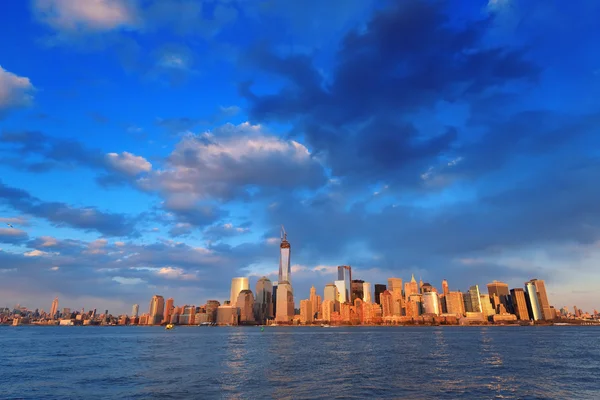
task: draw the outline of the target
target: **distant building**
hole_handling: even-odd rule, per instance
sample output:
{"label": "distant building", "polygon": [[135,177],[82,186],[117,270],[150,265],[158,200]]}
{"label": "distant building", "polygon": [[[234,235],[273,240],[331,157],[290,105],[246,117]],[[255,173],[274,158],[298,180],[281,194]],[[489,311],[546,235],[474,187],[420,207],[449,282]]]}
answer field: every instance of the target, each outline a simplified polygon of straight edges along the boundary
{"label": "distant building", "polygon": [[302,324],[309,324],[313,322],[314,316],[312,302],[309,300],[301,300],[300,303],[300,320]]}
{"label": "distant building", "polygon": [[380,301],[380,296],[387,288],[385,284],[375,284],[374,287],[375,303],[377,304],[381,304]]}
{"label": "distant building", "polygon": [[368,282],[364,282],[363,285],[363,301],[367,303],[371,303],[372,302],[371,291],[371,284]]}
{"label": "distant building", "polygon": [[415,294],[419,294],[419,287],[415,279],[413,274],[410,282],[406,282],[404,286],[404,290],[405,300],[409,299],[410,295]]}
{"label": "distant building", "polygon": [[380,300],[382,308],[382,315],[384,318],[387,317],[391,317],[393,314],[393,302],[392,295],[389,290],[385,290],[380,296]]}
{"label": "distant building", "polygon": [[139,306],[138,304],[134,304],[132,308],[132,316],[133,318],[138,317],[139,313]]}
{"label": "distant building", "polygon": [[526,287],[530,287],[535,290],[541,315],[540,319],[549,320],[554,320],[554,314],[550,308],[549,300],[548,299],[544,281],[537,279],[533,279],[526,283]]}
{"label": "distant building", "polygon": [[165,302],[163,296],[158,295],[154,295],[151,300],[149,308],[149,316],[147,324],[150,325],[159,325],[163,320],[164,316],[164,312]]}
{"label": "distant building", "polygon": [[535,283],[530,281],[525,283],[525,291],[528,311],[529,317],[536,321],[544,319],[541,306],[539,297],[537,292]]}
{"label": "distant building", "polygon": [[231,283],[230,300],[230,305],[234,305],[236,304],[239,293],[244,290],[249,290],[249,281],[247,277],[236,277],[232,279]]}
{"label": "distant building", "polygon": [[56,319],[57,313],[58,313],[58,309],[59,301],[57,296],[53,301],[51,307],[50,313],[51,319]]}
{"label": "distant building", "polygon": [[280,322],[287,323],[291,322],[295,314],[294,309],[294,302],[293,293],[291,285],[287,282],[279,282],[277,289],[277,299],[276,314],[275,318],[276,322]]}
{"label": "distant building", "polygon": [[[345,300],[339,302],[351,302],[351,285],[352,277],[351,266],[344,265],[342,266],[338,266],[338,281],[342,281],[343,285],[338,286],[337,281],[336,282],[336,287],[337,285],[340,292],[340,299],[342,298]],[[343,290],[339,287],[343,287]]]}
{"label": "distant building", "polygon": [[445,297],[449,292],[449,288],[448,283],[446,279],[443,279],[442,282],[442,291]]}
{"label": "distant building", "polygon": [[335,280],[334,283],[337,289],[338,295],[337,301],[340,303],[344,303],[350,300],[347,296],[346,296],[348,292],[346,288],[346,282],[343,280]]}
{"label": "distant building", "polygon": [[480,292],[478,286],[479,285],[474,285],[469,288],[469,294],[468,298],[470,302],[470,308],[469,312],[477,313],[481,313],[482,312],[482,308],[480,296]]}
{"label": "distant building", "polygon": [[254,313],[254,296],[251,290],[242,290],[239,294],[236,303],[237,308],[239,309],[239,320],[240,324],[246,324],[255,322]]}
{"label": "distant building", "polygon": [[273,285],[271,281],[266,277],[261,277],[256,284],[256,303],[255,301],[256,318],[257,322],[264,324],[267,319],[274,319],[273,308]]}
{"label": "distant building", "polygon": [[223,305],[218,307],[217,312],[217,322],[216,320],[217,325],[237,325],[238,321],[238,308],[230,305]]}
{"label": "distant building", "polygon": [[510,296],[512,303],[512,309],[519,320],[523,320],[527,321],[531,319],[530,318],[528,311],[527,303],[524,290],[520,288],[510,289]]}
{"label": "distant building", "polygon": [[313,319],[316,318],[320,311],[321,305],[321,296],[317,295],[316,293],[316,289],[313,285],[310,290],[310,295],[309,299],[311,303],[311,312]]}
{"label": "distant building", "polygon": [[174,307],[174,300],[173,298],[169,298],[166,302],[165,310],[164,323],[170,323],[171,317],[173,313]]}
{"label": "distant building", "polygon": [[458,291],[450,291],[445,296],[445,301],[448,314],[465,315],[465,310],[463,298],[463,294]]}
{"label": "distant building", "polygon": [[364,295],[363,288],[364,290],[364,281],[362,280],[352,280],[351,283],[351,303],[354,304],[354,300],[357,299],[363,299]]}
{"label": "distant building", "polygon": [[483,313],[484,317],[488,318],[496,314],[495,310],[490,299],[490,296],[486,294],[481,294],[480,297],[480,303],[482,308],[481,312]]}
{"label": "distant building", "polygon": [[440,315],[441,313],[439,307],[439,303],[438,294],[432,291],[423,293],[422,298],[422,305],[424,314],[431,314]]}
{"label": "distant building", "polygon": [[332,320],[332,315],[334,312],[334,301],[326,299],[325,299],[322,304],[322,319],[327,322],[331,322]]}
{"label": "distant building", "polygon": [[217,312],[219,305],[220,307],[220,302],[216,300],[208,300],[205,307],[208,320],[208,322],[216,322],[217,320]]}
{"label": "distant building", "polygon": [[[488,292],[490,299],[494,300],[496,295],[501,305],[502,303],[507,311],[512,309],[512,305],[510,301],[510,297],[508,285],[506,283],[494,280],[492,283],[487,284]],[[494,301],[492,301],[495,310],[498,311],[499,305]]]}

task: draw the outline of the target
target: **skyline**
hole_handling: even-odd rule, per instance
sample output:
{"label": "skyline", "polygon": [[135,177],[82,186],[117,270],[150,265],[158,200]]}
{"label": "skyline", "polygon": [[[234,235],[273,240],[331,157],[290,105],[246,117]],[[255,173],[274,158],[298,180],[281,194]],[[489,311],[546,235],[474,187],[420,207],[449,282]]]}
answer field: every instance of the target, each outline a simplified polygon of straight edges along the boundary
{"label": "skyline", "polygon": [[574,5],[506,0],[484,0],[458,4],[430,1],[309,1],[305,8],[295,3],[223,1],[210,2],[97,0],[72,7],[64,0],[11,1],[0,19],[3,42],[0,64],[0,307],[22,304],[47,309],[55,296],[73,307],[108,309],[126,313],[159,292],[191,305],[230,297],[230,277],[248,277],[251,288],[263,274],[276,282],[280,270],[278,251],[282,224],[293,244],[291,271],[296,305],[312,285],[321,288],[332,282],[338,265],[351,265],[353,275],[377,284],[392,276],[414,276],[437,286],[445,278],[456,291],[498,280],[519,288],[533,276],[545,281],[553,305],[597,309],[595,294],[600,284],[600,190],[595,183],[600,172],[599,134],[600,54],[593,51],[600,35],[593,16],[600,14],[600,3],[585,0]]}

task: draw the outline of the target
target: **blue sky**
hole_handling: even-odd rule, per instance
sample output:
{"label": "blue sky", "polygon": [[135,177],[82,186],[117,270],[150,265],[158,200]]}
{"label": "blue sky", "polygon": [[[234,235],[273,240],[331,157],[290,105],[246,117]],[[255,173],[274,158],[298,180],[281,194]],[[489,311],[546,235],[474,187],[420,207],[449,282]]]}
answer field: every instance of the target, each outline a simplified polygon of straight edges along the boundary
{"label": "blue sky", "polygon": [[47,309],[56,295],[64,306],[129,311],[132,303],[146,304],[154,293],[174,298],[177,304],[202,304],[208,299],[226,300],[233,276],[272,276],[277,272],[279,226],[285,224],[292,247],[293,279],[296,301],[307,297],[312,283],[320,290],[335,277],[335,265],[351,264],[354,276],[378,284],[395,275],[409,280],[412,273],[437,287],[445,277],[454,291],[498,279],[520,288],[530,278],[545,279],[554,306],[598,307],[600,250],[600,150],[600,54],[594,49],[600,38],[595,22],[600,5],[593,0],[532,2],[512,0],[450,1],[331,1],[57,0],[10,1],[0,17],[0,221],[0,305],[20,304]]}

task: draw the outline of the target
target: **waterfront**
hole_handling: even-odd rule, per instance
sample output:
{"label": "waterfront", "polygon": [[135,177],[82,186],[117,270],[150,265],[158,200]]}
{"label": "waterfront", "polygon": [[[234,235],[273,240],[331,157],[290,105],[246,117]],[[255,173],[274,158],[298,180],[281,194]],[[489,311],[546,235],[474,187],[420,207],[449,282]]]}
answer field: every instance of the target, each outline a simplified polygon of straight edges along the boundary
{"label": "waterfront", "polygon": [[396,398],[567,398],[590,399],[598,397],[600,369],[600,328],[563,326],[547,327],[359,327],[334,329],[271,327],[263,331],[253,327],[209,328],[179,327],[170,332],[160,327],[69,327],[1,326],[0,331],[1,362],[0,367],[0,398],[48,399],[91,398],[117,399],[128,398],[278,398]]}

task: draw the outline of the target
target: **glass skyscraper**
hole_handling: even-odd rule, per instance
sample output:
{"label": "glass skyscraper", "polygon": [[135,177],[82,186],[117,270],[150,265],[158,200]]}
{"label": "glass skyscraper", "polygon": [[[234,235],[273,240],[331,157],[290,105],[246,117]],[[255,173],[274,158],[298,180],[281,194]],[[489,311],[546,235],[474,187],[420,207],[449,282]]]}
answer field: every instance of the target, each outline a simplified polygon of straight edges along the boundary
{"label": "glass skyscraper", "polygon": [[286,282],[291,283],[291,248],[290,244],[287,240],[287,233],[282,225],[281,235],[280,254],[279,272],[278,279],[278,283]]}
{"label": "glass skyscraper", "polygon": [[[338,281],[342,281],[344,283],[340,285],[343,286],[343,290],[339,285],[338,289],[340,292],[340,298],[345,300],[341,302],[351,302],[351,266],[338,266]],[[336,286],[338,285],[336,281]]]}

